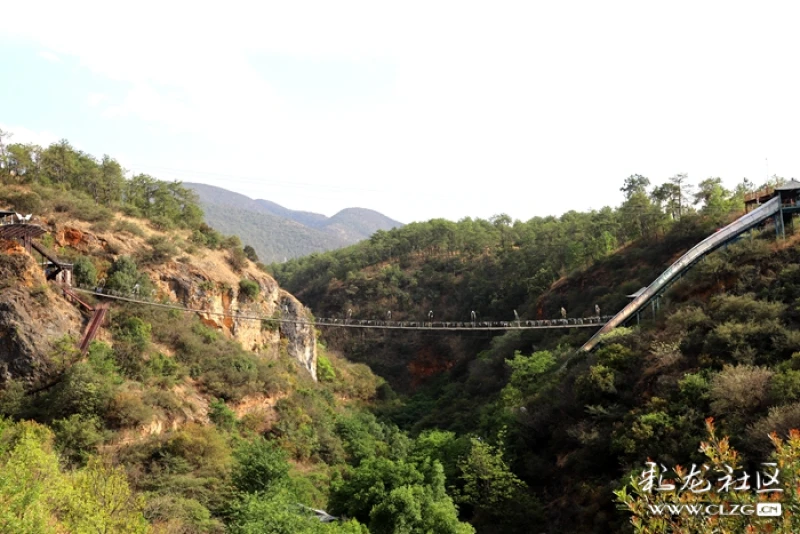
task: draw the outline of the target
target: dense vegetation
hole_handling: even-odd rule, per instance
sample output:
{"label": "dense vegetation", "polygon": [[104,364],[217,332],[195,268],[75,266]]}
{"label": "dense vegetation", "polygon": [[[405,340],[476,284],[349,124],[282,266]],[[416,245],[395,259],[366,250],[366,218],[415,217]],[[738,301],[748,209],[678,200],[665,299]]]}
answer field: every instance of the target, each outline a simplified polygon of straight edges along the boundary
{"label": "dense vegetation", "polygon": [[[729,447],[704,420],[713,415],[718,435],[729,435],[739,467],[753,468],[775,451],[789,474],[797,471],[800,440],[768,442],[767,434],[800,427],[800,247],[795,239],[775,244],[769,228],[708,258],[671,290],[661,313],[638,328],[616,330],[593,354],[576,357],[572,348],[586,338],[586,332],[514,332],[492,337],[328,333],[319,348],[317,383],[284,350],[270,359],[244,350],[193,316],[174,311],[125,305],[111,309],[110,339],[93,343],[85,359],[75,352],[75,339],[64,338],[47,357],[48,380],[38,385],[6,380],[0,389],[0,530],[14,532],[319,533],[614,532],[632,531],[631,514],[640,533],[714,531],[707,524],[658,524],[643,509],[649,498],[631,479],[650,457],[668,465],[733,460]],[[485,319],[553,317],[564,306],[571,316],[593,315],[596,303],[607,313],[623,305],[626,294],[648,283],[676,255],[735,215],[748,184],[727,192],[716,178],[703,181],[692,194],[682,174],[654,188],[637,174],[624,181],[622,207],[519,222],[502,215],[489,220],[431,221],[377,234],[354,247],[271,266],[279,280],[321,315],[337,316],[352,308],[354,317],[421,319],[432,309],[440,320],[467,320],[474,309]],[[229,249],[233,269],[259,259],[255,250],[205,227],[194,199],[177,184],[164,184],[149,177],[104,181],[103,165],[61,143],[45,149],[2,144],[0,200],[23,212],[57,213],[111,226],[115,209],[146,218],[152,227],[181,229],[190,245]],[[147,240],[148,250],[102,262],[75,254],[75,277],[92,285],[102,271],[108,288],[148,291],[151,282],[136,265],[161,263],[175,255],[179,240],[158,235]],[[243,298],[261,299],[258,285],[243,277],[237,287]],[[142,237],[138,224],[119,219],[113,228]],[[44,307],[53,296],[36,286],[29,296]],[[311,509],[323,509],[341,520],[321,523]],[[337,355],[341,353],[368,364],[384,378]],[[725,528],[742,533],[747,525],[731,519]]]}
{"label": "dense vegetation", "polygon": [[[654,244],[692,232],[700,236],[741,208],[742,196],[748,186],[744,183],[736,192],[725,191],[718,178],[705,180],[691,198],[702,207],[699,212],[691,208],[684,174],[648,192],[649,179],[636,175],[626,179],[623,189],[625,200],[619,209],[605,208],[587,213],[569,212],[559,217],[537,217],[525,222],[512,220],[506,215],[499,215],[488,221],[468,218],[455,222],[439,219],[411,224],[399,229],[377,232],[368,240],[348,248],[322,254],[314,254],[271,267],[279,282],[313,309],[318,316],[342,315],[345,310],[353,308],[355,318],[382,318],[389,309],[398,317],[421,321],[431,309],[443,320],[468,320],[473,310],[483,317],[498,320],[512,319],[514,308],[524,317],[539,318],[544,312],[555,318],[558,309],[538,310],[535,302],[555,281],[569,273],[586,268],[630,243],[641,240]],[[594,302],[583,302],[579,309],[568,309],[573,315],[594,314]],[[600,301],[600,306],[608,309],[615,303]],[[674,242],[666,247],[674,251]]]}
{"label": "dense vegetation", "polygon": [[[107,213],[107,209],[120,208],[130,215],[147,218],[163,228],[180,227],[199,230],[204,220],[195,193],[176,182],[163,182],[143,173],[126,180],[121,164],[106,154],[99,160],[91,155],[73,148],[66,139],[45,148],[30,144],[8,143],[11,134],[0,131],[0,181],[5,184],[20,184],[49,186],[75,194],[58,201],[65,203],[61,211],[68,209],[69,202],[81,204],[73,207],[79,212],[83,207],[100,219]],[[39,195],[34,192],[25,198],[25,205],[14,203],[22,211],[38,211]],[[95,202],[85,202],[88,197]]]}
{"label": "dense vegetation", "polygon": [[[121,212],[130,217],[145,219],[152,228],[159,230],[188,230],[192,233],[186,245],[229,250],[231,264],[238,269],[249,255],[253,261],[259,261],[252,246],[243,246],[238,236],[226,236],[207,224],[196,193],[178,182],[165,182],[145,174],[138,174],[126,179],[124,170],[116,160],[106,154],[100,159],[72,147],[66,139],[45,148],[33,144],[11,143],[14,134],[0,131],[0,201],[10,205],[19,212],[35,214],[54,213],[93,223],[97,230],[109,229],[115,212]],[[141,252],[139,259],[145,262],[161,263],[178,253],[174,243],[161,238],[155,238],[149,243],[151,250]],[[123,220],[116,222],[113,228],[116,232],[142,236],[142,229],[135,223]]]}
{"label": "dense vegetation", "polygon": [[[378,413],[415,434],[433,428],[480,436],[503,452],[516,478],[533,490],[533,503],[523,515],[534,523],[542,512],[541,532],[623,532],[629,518],[616,510],[613,492],[630,482],[630,473],[641,472],[648,457],[672,465],[703,461],[697,445],[705,437],[704,418],[715,416],[718,431],[728,436],[748,468],[769,460],[769,431],[785,436],[790,428],[800,427],[794,383],[800,348],[797,283],[798,249],[793,240],[781,246],[771,245],[775,231],[769,228],[706,259],[668,293],[667,302],[655,321],[646,320],[641,329],[620,329],[592,355],[575,358],[573,348],[586,339],[586,332],[549,333],[511,332],[493,339],[410,337],[327,334],[327,339],[368,364],[407,394],[384,402]],[[522,317],[555,316],[562,305],[574,316],[592,315],[595,303],[611,313],[624,304],[625,295],[650,282],[672,259],[737,213],[747,184],[734,193],[724,191],[717,180],[706,180],[690,198],[682,176],[648,191],[646,179],[633,175],[624,184],[625,201],[619,209],[513,223],[503,216],[490,221],[432,221],[377,235],[365,244],[272,267],[281,282],[301,295],[319,316],[352,308],[354,317],[380,317],[390,308],[395,315],[420,319],[432,308],[442,320],[467,320],[471,308],[500,319],[510,319],[510,310],[517,309]],[[686,198],[697,199],[697,211],[686,205]],[[504,531],[531,531],[507,524]],[[493,532],[489,525],[479,525],[479,531]]]}
{"label": "dense vegetation", "polygon": [[[455,436],[433,432],[412,440],[394,426],[380,422],[363,407],[373,399],[380,382],[365,366],[350,364],[320,347],[320,383],[313,382],[307,372],[285,354],[274,360],[250,353],[182,312],[134,306],[114,309],[111,344],[94,341],[85,360],[75,352],[73,339],[64,339],[49,359],[56,368],[49,382],[26,387],[20,382],[6,382],[0,392],[0,503],[0,530],[12,532],[225,532],[245,533],[278,532],[398,532],[474,532],[471,526],[460,521],[453,498],[447,494],[444,461],[452,467],[446,451],[453,447]],[[230,407],[253,396],[276,400],[274,408],[238,414]],[[203,426],[196,399],[185,391],[190,385],[210,399],[207,416],[211,423]],[[155,422],[176,424],[173,430],[138,437],[130,433]],[[350,520],[321,524],[311,509],[322,508]],[[478,489],[465,488],[463,499],[476,499]],[[497,465],[498,476],[511,476],[506,466]],[[468,443],[461,441],[460,450],[471,451]]]}
{"label": "dense vegetation", "polygon": [[[110,313],[110,340],[93,342],[85,358],[76,351],[76,339],[64,336],[50,354],[37,355],[46,369],[41,382],[31,383],[10,379],[4,372],[0,389],[0,527],[3,532],[157,532],[170,533],[353,532],[474,532],[460,514],[449,489],[458,479],[445,477],[454,467],[444,451],[452,449],[455,435],[434,433],[413,441],[393,425],[380,422],[367,409],[377,396],[381,382],[364,365],[354,365],[319,346],[319,384],[281,346],[278,357],[266,357],[245,350],[190,314],[131,305],[114,307]],[[102,274],[107,290],[149,293],[154,283],[138,266],[146,262],[151,268],[196,245],[231,249],[229,263],[235,271],[257,258],[255,251],[175,212],[168,221],[147,210],[171,191],[183,195],[180,185],[153,182],[154,196],[137,206],[136,189],[149,179],[123,181],[119,200],[94,199],[78,171],[72,181],[55,181],[49,171],[31,175],[3,160],[0,200],[19,211],[35,211],[42,220],[68,222],[70,217],[89,221],[97,232],[111,230],[144,239],[141,222],[120,218],[115,212],[148,217],[147,224],[159,231],[177,227],[178,233],[157,233],[144,240],[148,248],[129,257],[104,249],[90,258],[66,245],[57,254],[75,261],[75,281],[92,286]],[[1,254],[6,290],[23,286],[24,257]],[[56,297],[47,286],[36,286],[19,294],[31,296],[30,307],[49,307]],[[242,277],[237,292],[247,301],[261,298],[258,283]],[[478,500],[475,476],[466,475],[458,503]],[[330,524],[320,522],[311,509],[324,508],[340,519]],[[490,474],[514,479],[502,460]],[[461,439],[458,450],[471,451],[468,440]],[[42,242],[53,245],[53,236],[45,235]]]}

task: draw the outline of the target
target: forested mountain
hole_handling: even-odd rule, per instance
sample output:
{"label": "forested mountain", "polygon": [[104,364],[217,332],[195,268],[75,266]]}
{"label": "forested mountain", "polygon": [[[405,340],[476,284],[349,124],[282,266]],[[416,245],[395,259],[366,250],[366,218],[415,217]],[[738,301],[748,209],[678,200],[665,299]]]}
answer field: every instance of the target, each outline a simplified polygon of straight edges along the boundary
{"label": "forested mountain", "polygon": [[237,235],[253,246],[261,260],[272,262],[343,247],[367,238],[379,230],[388,230],[403,225],[375,211],[361,208],[347,208],[329,218],[323,215],[309,212],[291,210],[270,201],[261,199],[254,200],[246,196],[217,187],[198,183],[183,183],[197,193],[206,215],[206,220],[214,227],[224,232]]}
{"label": "forested mountain", "polygon": [[[46,148],[0,143],[0,208],[33,214],[32,222],[44,231],[39,244],[72,266],[76,286],[146,303],[137,304],[80,293],[79,298],[46,281],[40,262],[13,240],[0,240],[0,499],[0,532],[61,533],[300,533],[435,532],[469,534],[475,530],[459,516],[442,464],[435,452],[436,432],[413,438],[370,413],[383,384],[365,365],[353,364],[318,343],[304,306],[277,285],[237,237],[225,237],[205,224],[193,193],[176,183],[165,183],[141,174],[127,181],[113,158],[94,159],[62,142]],[[106,322],[84,355],[76,346],[101,302],[110,305]],[[470,464],[478,467],[486,448],[463,437],[461,451],[474,451]],[[324,509],[333,514],[334,523],[321,523],[313,510]],[[186,306],[201,312],[181,311]]]}
{"label": "forested mountain", "polygon": [[[697,450],[701,440],[711,439],[714,466],[731,457],[717,439],[725,434],[746,460],[738,467],[752,469],[770,457],[769,431],[785,436],[790,428],[800,428],[798,385],[800,341],[798,240],[774,243],[774,229],[768,228],[707,258],[669,291],[655,321],[647,314],[640,328],[618,329],[591,355],[575,356],[575,349],[591,335],[591,330],[517,331],[493,335],[323,331],[326,343],[371,366],[401,394],[384,402],[378,413],[414,434],[431,429],[478,436],[501,452],[520,484],[486,480],[484,500],[494,497],[493,505],[466,508],[479,532],[630,532],[629,515],[619,510],[614,493],[643,471],[648,457],[671,467],[711,461]],[[704,180],[693,193],[683,175],[654,188],[645,177],[631,176],[624,182],[621,208],[520,222],[501,216],[492,220],[430,221],[379,234],[353,247],[270,266],[282,284],[295,290],[319,317],[353,312],[352,318],[379,319],[390,309],[394,317],[421,321],[432,310],[438,320],[468,321],[473,309],[486,319],[511,320],[515,309],[523,319],[556,317],[563,306],[571,317],[593,316],[595,303],[606,313],[614,313],[627,302],[626,295],[649,283],[680,254],[741,212],[746,183],[735,192],[724,190],[717,179]],[[634,510],[644,532],[663,532],[647,513],[645,495],[629,487],[620,498]],[[714,524],[697,521],[680,532],[714,532]],[[731,532],[745,532],[746,518],[724,519]],[[782,454],[795,470],[799,458],[787,448]],[[715,417],[716,437],[708,435],[705,419]],[[459,474],[457,460],[444,466]],[[775,531],[795,532],[796,525]]]}
{"label": "forested mountain", "polygon": [[[434,220],[380,232],[354,246],[269,266],[255,262],[255,251],[207,226],[193,191],[142,174],[126,180],[113,158],[98,160],[61,142],[46,148],[0,142],[0,208],[31,214],[45,232],[39,243],[72,265],[76,284],[147,302],[111,302],[107,323],[84,355],[75,348],[92,312],[45,279],[39,261],[12,240],[0,244],[0,532],[210,533],[416,533],[799,532],[798,517],[677,517],[669,525],[648,514],[647,503],[664,501],[632,483],[650,458],[669,467],[708,464],[756,473],[775,451],[786,510],[797,510],[796,473],[800,472],[800,434],[779,440],[800,423],[800,243],[796,234],[777,242],[770,224],[702,261],[667,293],[661,308],[636,327],[616,329],[592,354],[575,354],[591,329],[459,333],[358,330],[303,325],[310,315],[374,319],[421,320],[433,312],[437,321],[468,321],[473,310],[483,321],[554,317],[563,306],[571,318],[617,311],[630,293],[653,280],[675,257],[739,213],[748,184],[727,192],[718,179],[703,180],[692,193],[683,174],[655,187],[638,174],[625,179],[621,207],[516,222],[502,215],[489,220]],[[335,521],[323,524],[310,509],[326,510]],[[752,505],[756,493],[739,492],[735,499]],[[96,306],[102,298],[80,293],[87,306]],[[267,270],[304,302],[280,288]]]}
{"label": "forested mountain", "polygon": [[[582,213],[571,211],[559,217],[536,217],[526,222],[514,221],[505,214],[487,220],[465,218],[457,223],[441,219],[412,224],[387,232],[379,231],[368,240],[348,248],[301,258],[270,267],[280,281],[297,294],[321,316],[333,316],[345,309],[353,309],[354,317],[379,318],[389,310],[401,317],[420,319],[431,310],[444,320],[467,320],[473,310],[486,319],[505,320],[513,317],[513,310],[518,310],[520,317],[534,319],[554,316],[560,307],[540,309],[538,299],[552,284],[569,273],[584,269],[641,239],[651,245],[644,254],[663,255],[685,245],[732,217],[741,208],[745,185],[734,192],[726,191],[717,179],[704,180],[696,193],[688,192],[686,184],[678,186],[671,181],[647,191],[649,180],[638,175],[627,178],[622,188],[625,198],[621,207]],[[611,300],[604,288],[598,288],[595,301],[571,304],[568,310],[572,316],[593,315],[596,302],[607,311],[620,304],[619,300]],[[675,179],[686,182],[682,174]]]}

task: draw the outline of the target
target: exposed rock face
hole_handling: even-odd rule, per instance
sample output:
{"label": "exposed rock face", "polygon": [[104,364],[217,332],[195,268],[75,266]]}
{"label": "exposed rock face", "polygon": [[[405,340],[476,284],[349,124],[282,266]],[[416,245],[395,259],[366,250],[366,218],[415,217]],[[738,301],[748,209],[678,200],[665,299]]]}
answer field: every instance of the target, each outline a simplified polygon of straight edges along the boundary
{"label": "exposed rock face", "polygon": [[224,331],[240,342],[245,349],[268,356],[277,356],[284,340],[288,354],[295,359],[316,379],[316,366],[317,358],[315,333],[313,327],[287,322],[280,323],[260,320],[260,317],[299,321],[307,319],[307,311],[297,299],[280,288],[275,280],[263,273],[249,271],[245,277],[259,285],[259,295],[254,298],[249,298],[241,292],[237,282],[235,287],[230,283],[213,280],[209,273],[196,266],[171,262],[154,269],[153,278],[158,277],[157,285],[161,293],[189,308],[204,310],[201,319],[206,325]]}
{"label": "exposed rock face", "polygon": [[46,283],[42,272],[33,259],[23,252],[19,254],[0,255],[0,279],[9,284],[0,291],[0,386],[11,379],[18,379],[30,385],[38,382],[50,372],[52,364],[49,357],[53,351],[55,341],[69,334],[78,340],[81,332],[82,317],[76,309],[54,294]]}
{"label": "exposed rock face", "polygon": [[[292,323],[263,322],[257,319],[232,318],[233,316],[266,317],[287,320],[307,318],[307,311],[297,299],[281,289],[272,277],[250,265],[241,273],[235,273],[226,260],[224,251],[203,250],[183,262],[171,262],[147,268],[148,273],[157,286],[159,294],[192,309],[204,310],[201,319],[206,325],[221,330],[241,343],[244,348],[271,357],[276,357],[284,345],[289,355],[297,360],[316,379],[316,336],[313,328]],[[73,248],[85,254],[114,255],[136,255],[138,251],[149,248],[145,238],[121,233],[96,233],[80,221],[71,221],[69,225],[58,227],[55,223],[51,224],[56,244]],[[243,277],[259,284],[259,295],[252,300],[240,293],[239,282]],[[144,232],[152,231],[143,227]]]}
{"label": "exposed rock face", "polygon": [[[314,328],[307,324],[283,322],[279,324],[281,337],[288,339],[288,353],[310,372],[316,382],[317,355]],[[286,291],[280,290],[280,301],[283,319],[309,319],[305,309],[297,299]],[[309,340],[315,342],[309,344]]]}

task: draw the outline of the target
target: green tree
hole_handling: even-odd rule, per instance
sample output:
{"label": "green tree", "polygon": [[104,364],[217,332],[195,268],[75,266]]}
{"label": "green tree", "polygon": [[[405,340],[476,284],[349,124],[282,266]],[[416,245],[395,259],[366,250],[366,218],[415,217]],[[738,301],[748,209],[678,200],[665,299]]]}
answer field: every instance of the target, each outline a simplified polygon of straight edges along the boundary
{"label": "green tree", "polygon": [[280,487],[266,493],[252,494],[247,494],[238,502],[234,504],[229,530],[233,534],[369,534],[368,530],[354,520],[343,522],[322,523],[318,518],[303,508],[297,501],[296,497],[288,488]]}
{"label": "green tree", "polygon": [[97,280],[97,271],[92,261],[87,256],[80,256],[73,264],[73,274],[75,283],[79,286],[95,287]]}
{"label": "green tree", "polygon": [[673,185],[675,193],[677,197],[678,220],[684,215],[685,209],[688,205],[688,200],[691,194],[691,185],[688,181],[688,174],[684,173],[679,173],[669,178],[669,183]]}
{"label": "green tree", "polygon": [[273,441],[269,441],[260,436],[249,441],[244,441],[234,452],[234,458],[235,462],[232,473],[232,480],[235,487],[242,492],[251,493],[265,492],[275,486],[285,483],[289,472],[288,455]]}
{"label": "green tree", "polygon": [[98,180],[92,193],[96,201],[105,204],[116,203],[120,202],[125,183],[124,171],[119,163],[108,155],[104,155],[100,163]]}
{"label": "green tree", "polygon": [[470,525],[458,522],[456,508],[445,490],[445,478],[441,464],[426,462],[418,466],[400,460],[394,461],[384,458],[371,458],[363,461],[342,480],[333,484],[330,503],[333,510],[368,524],[371,533],[405,532],[412,533],[438,532],[464,534],[474,532]]}
{"label": "green tree", "polygon": [[42,152],[42,166],[44,174],[51,181],[63,185],[68,185],[78,170],[77,154],[70,144],[65,138],[57,143],[52,144]]}
{"label": "green tree", "polygon": [[68,497],[65,522],[71,532],[77,534],[92,533],[146,534],[151,530],[143,515],[144,499],[134,494],[130,489],[124,468],[111,466],[99,458],[93,458],[86,468],[75,473],[70,478],[72,489]]}
{"label": "green tree", "polygon": [[135,261],[131,258],[127,256],[119,256],[113,263],[109,270],[105,285],[107,289],[129,294],[134,292],[138,284],[138,293],[143,296],[148,294],[151,289],[152,284],[146,274],[139,272]]}
{"label": "green tree", "polygon": [[650,180],[642,175],[635,174],[626,178],[623,185],[620,189],[624,194],[626,200],[630,200],[633,195],[640,194],[645,194],[647,188],[650,184]]}
{"label": "green tree", "polygon": [[102,442],[104,438],[99,419],[95,416],[83,416],[79,414],[74,414],[67,418],[54,421],[52,425],[55,433],[55,443],[63,457],[73,464],[81,465],[86,463],[91,455],[96,453],[97,446]]}
{"label": "green tree", "polygon": [[463,488],[458,501],[474,507],[477,513],[488,513],[493,514],[515,498],[525,487],[524,483],[513,473],[503,458],[503,451],[499,446],[495,446],[477,438],[472,438],[470,453],[459,463]]}
{"label": "green tree", "polygon": [[47,428],[35,423],[27,422],[14,425],[0,417],[0,504],[0,532],[37,534],[42,533],[56,533],[56,528],[50,523],[55,506],[54,497],[65,490],[63,478],[58,470],[58,460],[52,449],[52,434]]}
{"label": "green tree", "polygon": [[722,222],[724,218],[735,208],[732,199],[732,193],[723,187],[721,182],[721,178],[709,178],[702,181],[698,186],[698,190],[694,196],[694,204],[703,204],[701,213],[707,216],[716,222]]}
{"label": "green tree", "polygon": [[30,183],[40,180],[40,161],[42,149],[36,145],[26,144],[12,144],[7,147],[8,156],[7,154],[7,179],[23,183]]}

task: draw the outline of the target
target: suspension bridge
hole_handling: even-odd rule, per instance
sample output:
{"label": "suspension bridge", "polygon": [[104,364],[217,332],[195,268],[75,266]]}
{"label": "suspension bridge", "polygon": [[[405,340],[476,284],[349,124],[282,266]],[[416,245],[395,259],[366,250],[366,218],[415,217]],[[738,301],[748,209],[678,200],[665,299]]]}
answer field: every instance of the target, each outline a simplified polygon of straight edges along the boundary
{"label": "suspension bridge", "polygon": [[776,233],[782,237],[786,222],[792,223],[794,214],[800,212],[800,182],[792,180],[788,184],[748,194],[745,199],[747,213],[697,244],[666,269],[656,280],[636,294],[632,301],[614,316],[599,316],[579,318],[562,318],[539,320],[521,320],[514,311],[515,319],[504,321],[478,321],[473,311],[470,321],[433,321],[432,311],[428,321],[400,321],[369,319],[354,319],[349,315],[345,318],[317,318],[313,319],[272,317],[249,314],[241,310],[233,310],[227,313],[187,307],[175,303],[159,302],[139,295],[137,291],[126,294],[98,288],[71,287],[71,265],[60,262],[54,255],[31,240],[44,234],[44,228],[29,222],[30,216],[23,217],[13,212],[0,212],[0,237],[19,240],[28,252],[37,251],[43,258],[48,277],[59,282],[66,296],[93,313],[80,345],[81,352],[85,352],[108,313],[108,301],[93,307],[79,297],[77,293],[89,294],[101,299],[121,301],[175,310],[223,317],[235,320],[249,320],[271,323],[330,328],[423,331],[498,331],[567,328],[601,328],[581,347],[581,351],[591,351],[599,342],[602,336],[636,316],[649,304],[655,308],[665,291],[696,263],[711,253],[772,218],[775,222]]}
{"label": "suspension bridge", "polygon": [[484,321],[401,321],[343,318],[289,319],[243,313],[236,310],[229,313],[211,311],[199,308],[191,308],[173,303],[159,302],[129,293],[95,289],[73,287],[64,291],[73,294],[77,292],[92,295],[99,298],[139,304],[174,310],[217,316],[238,320],[249,320],[281,324],[290,324],[302,326],[364,329],[444,331],[493,331],[565,328],[595,328],[609,320],[610,316],[579,318],[566,318],[542,320]]}

